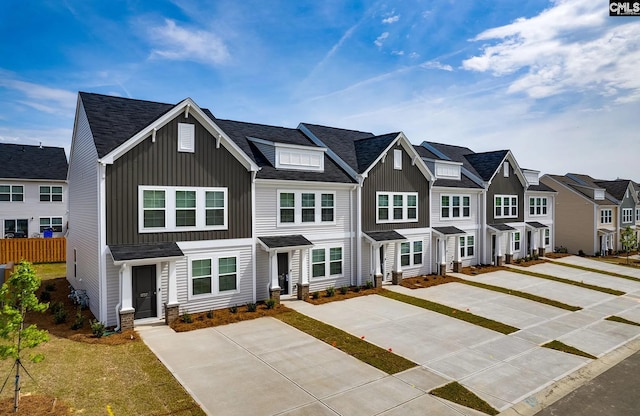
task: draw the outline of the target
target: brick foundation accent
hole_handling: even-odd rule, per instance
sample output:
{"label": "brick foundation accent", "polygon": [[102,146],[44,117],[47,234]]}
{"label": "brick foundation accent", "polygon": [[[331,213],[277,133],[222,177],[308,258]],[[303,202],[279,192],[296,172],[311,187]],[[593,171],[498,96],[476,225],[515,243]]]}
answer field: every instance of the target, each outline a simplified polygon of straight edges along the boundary
{"label": "brick foundation accent", "polygon": [[120,327],[121,331],[133,330],[134,328],[134,313],[136,313],[132,310],[133,311],[124,311],[126,312],[121,311],[120,314]]}
{"label": "brick foundation accent", "polygon": [[179,304],[171,305],[167,305],[165,302],[164,306],[165,318],[165,323],[166,325],[170,325],[173,321],[177,319],[179,315]]}
{"label": "brick foundation accent", "polygon": [[513,259],[513,255],[511,254],[506,254],[505,257],[505,263],[507,264],[511,264]]}
{"label": "brick foundation accent", "polygon": [[442,276],[446,276],[446,264],[440,264],[439,267],[439,271],[438,275]]}
{"label": "brick foundation accent", "polygon": [[453,262],[453,272],[458,273],[460,273],[462,270],[462,262]]}
{"label": "brick foundation accent", "polygon": [[541,247],[542,248],[538,248],[538,253],[539,257],[544,257],[545,253],[545,249]]}
{"label": "brick foundation accent", "polygon": [[297,287],[297,299],[301,300],[305,300],[309,295],[309,284],[298,284]]}
{"label": "brick foundation accent", "polygon": [[281,289],[279,288],[277,289],[270,289],[270,298],[275,300],[276,304],[280,304],[280,293]]}
{"label": "brick foundation accent", "polygon": [[374,281],[375,287],[382,287],[382,282],[383,276],[381,275],[376,275]]}
{"label": "brick foundation accent", "polygon": [[502,256],[496,256],[496,266],[501,266],[503,265],[503,261],[504,261]]}
{"label": "brick foundation accent", "polygon": [[403,277],[403,273],[401,272],[397,272],[393,271],[392,274],[392,284],[397,285],[399,284]]}

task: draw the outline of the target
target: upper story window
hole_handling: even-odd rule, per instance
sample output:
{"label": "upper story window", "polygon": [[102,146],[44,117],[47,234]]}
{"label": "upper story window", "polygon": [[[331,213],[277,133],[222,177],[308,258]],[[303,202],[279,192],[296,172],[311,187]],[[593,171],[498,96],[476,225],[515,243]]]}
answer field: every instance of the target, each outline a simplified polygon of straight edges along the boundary
{"label": "upper story window", "polygon": [[441,218],[466,218],[470,217],[470,196],[446,195],[441,195]]}
{"label": "upper story window", "polygon": [[335,193],[331,192],[318,192],[288,191],[278,191],[278,225],[297,224],[333,223],[335,219]]}
{"label": "upper story window", "polygon": [[377,192],[376,220],[377,223],[406,222],[414,222],[418,220],[417,208],[418,209],[417,193],[399,193]]}
{"label": "upper story window", "polygon": [[406,266],[408,267],[421,265],[423,262],[423,243],[420,239],[419,241],[405,242],[401,243],[400,247],[401,251],[401,266]]}
{"label": "upper story window", "polygon": [[547,215],[547,197],[529,197],[529,216],[542,216]]}
{"label": "upper story window", "polygon": [[625,223],[629,223],[633,222],[633,209],[631,208],[624,208],[622,211],[622,222]]}
{"label": "upper story window", "polygon": [[228,208],[226,188],[163,187],[140,186],[139,191],[139,232],[158,232],[163,231],[174,232],[186,230],[212,230],[227,229]]}
{"label": "upper story window", "polygon": [[600,220],[601,224],[611,224],[612,222],[612,210],[610,209],[602,209],[600,213]]}
{"label": "upper story window", "polygon": [[40,202],[62,202],[62,186],[39,186],[40,194]]}
{"label": "upper story window", "polygon": [[24,201],[24,186],[20,185],[0,185],[0,201],[11,202],[20,202]]}
{"label": "upper story window", "polygon": [[495,195],[495,207],[494,218],[516,218],[518,215],[518,196],[514,195]]}
{"label": "upper story window", "polygon": [[403,169],[402,168],[402,163],[403,153],[401,149],[394,149],[393,153],[394,155],[394,169],[399,170]]}

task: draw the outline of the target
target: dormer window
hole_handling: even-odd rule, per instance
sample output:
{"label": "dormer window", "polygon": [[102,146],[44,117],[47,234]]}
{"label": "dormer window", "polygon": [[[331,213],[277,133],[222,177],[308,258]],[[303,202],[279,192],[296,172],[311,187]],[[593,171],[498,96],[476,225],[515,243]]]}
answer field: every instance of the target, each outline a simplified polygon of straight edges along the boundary
{"label": "dormer window", "polygon": [[195,125],[186,123],[178,123],[178,152],[195,153]]}
{"label": "dormer window", "polygon": [[401,149],[394,149],[394,169],[397,170],[402,170],[402,159],[403,153]]}
{"label": "dormer window", "polygon": [[605,191],[602,189],[594,189],[594,200],[604,200],[605,198]]}

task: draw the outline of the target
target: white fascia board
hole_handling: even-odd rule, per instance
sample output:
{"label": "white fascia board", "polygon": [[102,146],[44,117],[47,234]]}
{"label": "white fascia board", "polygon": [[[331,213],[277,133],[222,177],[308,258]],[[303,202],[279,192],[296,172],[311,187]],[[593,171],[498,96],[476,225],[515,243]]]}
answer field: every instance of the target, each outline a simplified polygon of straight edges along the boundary
{"label": "white fascia board", "polygon": [[153,134],[154,129],[158,130],[168,123],[188,108],[189,110],[189,116],[193,116],[196,120],[200,122],[215,139],[223,141],[225,148],[240,161],[247,170],[252,171],[257,171],[260,169],[254,161],[247,155],[229,138],[227,134],[208,117],[192,99],[186,98],[169,111],[160,117],[124,143],[99,160],[100,163],[109,164],[113,164],[115,160],[121,157],[148,137]]}
{"label": "white fascia board", "polygon": [[468,188],[456,187],[452,187],[438,186],[436,185],[432,187],[433,192],[437,192],[453,194],[462,192],[469,193],[479,194],[485,192],[485,189],[481,188]]}
{"label": "white fascia board", "polygon": [[503,159],[501,163],[494,173],[491,178],[488,182],[490,185],[494,178],[498,173],[502,171],[502,167],[506,159],[511,163],[518,178],[523,186],[524,190],[528,188],[529,184],[524,175],[516,160],[511,151],[512,150],[507,150],[507,153]]}
{"label": "white fascia board", "polygon": [[416,165],[428,181],[432,183],[435,181],[435,175],[431,172],[422,158],[413,147],[404,134],[401,131],[396,138],[380,154],[361,175],[366,177],[373,168],[399,141],[407,153],[411,156],[412,164]]}

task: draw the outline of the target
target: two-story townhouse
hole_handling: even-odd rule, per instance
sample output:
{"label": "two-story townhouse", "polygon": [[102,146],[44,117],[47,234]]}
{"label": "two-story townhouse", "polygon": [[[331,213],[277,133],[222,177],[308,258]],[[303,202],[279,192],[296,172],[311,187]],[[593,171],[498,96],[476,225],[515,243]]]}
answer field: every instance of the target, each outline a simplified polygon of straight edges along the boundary
{"label": "two-story townhouse", "polygon": [[399,282],[402,278],[431,273],[430,254],[431,229],[430,224],[431,186],[435,178],[413,146],[402,132],[375,136],[371,133],[302,123],[297,127],[315,143],[328,149],[329,156],[354,178],[358,184],[355,201],[357,214],[355,227],[357,260],[356,269],[357,283],[361,284],[363,279],[379,286],[385,281]]}
{"label": "two-story townhouse", "polygon": [[299,130],[244,122],[216,119],[216,123],[247,154],[253,159],[260,169],[256,176],[254,218],[258,249],[256,255],[257,271],[256,275],[257,299],[276,298],[294,295],[301,299],[307,296],[309,292],[323,290],[330,286],[336,287],[356,285],[354,237],[352,231],[355,221],[356,181],[350,176],[327,155],[327,149],[314,143]]}
{"label": "two-story townhouse", "polygon": [[510,263],[513,259],[521,257],[532,251],[534,247],[546,249],[544,234],[549,225],[534,221],[526,221],[525,212],[525,191],[530,187],[523,172],[510,150],[505,150],[477,153],[466,147],[430,142],[424,142],[420,145],[439,158],[460,163],[464,173],[476,183],[484,187],[483,198],[479,210],[482,214],[478,220],[478,231],[477,251],[480,256],[479,261],[485,264],[501,265],[505,262]]}
{"label": "two-story townhouse", "polygon": [[617,246],[619,223],[618,214],[619,201],[588,175],[569,173],[565,175],[546,174],[541,177],[541,182],[557,191],[555,205],[555,244],[566,248],[571,253],[583,252],[588,255],[605,254]]}
{"label": "two-story townhouse", "polygon": [[530,169],[522,169],[523,173],[528,184],[525,194],[525,199],[527,206],[525,210],[525,216],[526,230],[525,241],[528,255],[538,254],[543,257],[546,251],[555,249],[554,219],[555,215],[555,200],[556,192],[548,186],[540,182],[539,171]]}
{"label": "two-story townhouse", "polygon": [[595,180],[594,183],[603,188],[619,202],[617,210],[618,212],[618,220],[619,226],[617,234],[617,240],[614,242],[613,249],[622,250],[623,248],[620,238],[622,232],[625,228],[630,227],[635,230],[636,226],[638,199],[638,195],[635,189],[633,181],[624,179],[618,179],[614,180]]}
{"label": "two-story townhouse", "polygon": [[43,237],[46,231],[51,231],[54,237],[63,237],[67,229],[67,172],[68,164],[64,149],[59,147],[51,147],[0,143],[0,225],[1,229],[0,238],[33,237]]}
{"label": "two-story townhouse", "polygon": [[482,182],[467,171],[460,162],[453,161],[436,149],[427,145],[414,146],[436,178],[432,188],[432,207],[431,216],[433,235],[432,269],[441,274],[448,272],[460,272],[462,267],[477,265],[480,261],[478,237],[482,235],[481,224],[484,217],[484,188]]}
{"label": "two-story townhouse", "polygon": [[74,287],[88,291],[92,313],[101,321],[124,328],[132,328],[135,320],[161,317],[163,308],[167,321],[178,316],[178,311],[200,311],[256,301],[255,270],[255,247],[252,228],[256,173],[260,168],[215,123],[213,118],[188,98],[174,105],[80,92],[78,98],[69,166],[69,218],[67,278]]}

